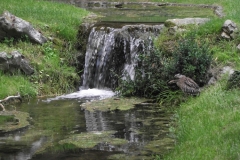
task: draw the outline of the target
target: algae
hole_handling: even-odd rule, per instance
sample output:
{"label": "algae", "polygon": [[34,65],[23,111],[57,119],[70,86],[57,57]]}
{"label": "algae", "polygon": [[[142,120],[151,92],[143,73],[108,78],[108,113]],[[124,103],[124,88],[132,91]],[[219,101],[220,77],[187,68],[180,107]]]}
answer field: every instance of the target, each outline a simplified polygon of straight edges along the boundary
{"label": "algae", "polygon": [[165,137],[167,138],[164,138],[156,140],[150,141],[150,143],[148,143],[145,147],[145,149],[149,150],[154,153],[160,154],[167,153],[167,151],[168,151],[174,148],[173,145],[174,147],[175,140],[171,138]]}
{"label": "algae", "polygon": [[1,111],[0,114],[0,116],[14,116],[14,121],[11,122],[13,123],[9,123],[7,122],[1,125],[0,126],[0,132],[7,132],[14,131],[18,129],[24,128],[30,125],[28,119],[30,118],[29,114],[25,112],[15,111]]}
{"label": "algae", "polygon": [[142,103],[148,100],[146,99],[133,97],[131,98],[109,98],[97,101],[93,101],[82,104],[81,107],[86,110],[91,111],[99,110],[100,111],[109,111],[124,110],[128,110],[134,108],[135,105],[138,104]]}
{"label": "algae", "polygon": [[77,134],[72,135],[66,139],[59,141],[59,144],[64,145],[68,144],[72,144],[76,146],[77,148],[86,149],[90,149],[99,144],[99,143],[103,143],[111,145],[120,145],[127,144],[128,142],[128,141],[124,139],[115,138],[111,135],[115,133],[115,131],[105,131],[103,132],[92,132]]}

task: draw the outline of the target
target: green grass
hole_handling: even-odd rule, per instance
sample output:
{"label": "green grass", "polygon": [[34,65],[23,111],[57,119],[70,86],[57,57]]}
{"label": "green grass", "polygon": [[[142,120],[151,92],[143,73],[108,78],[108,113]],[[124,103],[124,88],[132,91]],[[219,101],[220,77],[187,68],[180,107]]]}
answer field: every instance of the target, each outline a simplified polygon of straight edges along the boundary
{"label": "green grass", "polygon": [[[176,110],[176,122],[173,130],[176,136],[176,145],[174,150],[165,155],[163,159],[170,160],[215,160],[239,159],[240,138],[239,134],[240,130],[240,103],[239,99],[240,93],[239,89],[225,90],[226,83],[227,79],[224,79],[213,86],[204,89],[199,97],[194,98],[190,98],[187,102],[183,102]],[[230,0],[222,0],[218,1],[212,0],[158,0],[154,0],[160,2],[186,3],[199,4],[207,4],[220,5],[224,8],[225,18],[214,19],[204,25],[197,28],[193,28],[191,32],[196,34],[196,38],[200,41],[204,40],[209,42],[213,55],[216,64],[220,65],[230,65],[239,71],[240,67],[239,58],[240,58],[239,51],[236,50],[236,46],[240,43],[239,37],[233,41],[220,40],[219,36],[221,33],[221,27],[226,19],[233,20],[239,26],[240,22],[239,15],[240,10],[238,6],[240,6],[240,1]],[[164,36],[159,38],[158,42],[166,41],[170,37],[165,37]],[[161,159],[160,156],[156,156],[155,159]]]}
{"label": "green grass", "polygon": [[15,94],[18,92],[26,96],[40,96],[61,94],[63,93],[72,92],[75,88],[74,84],[79,82],[78,70],[71,66],[74,62],[75,50],[73,46],[77,41],[77,34],[78,28],[82,21],[83,17],[89,13],[86,10],[69,5],[60,3],[36,0],[21,0],[17,1],[13,0],[1,0],[0,7],[0,12],[7,11],[31,23],[34,28],[42,32],[45,37],[52,37],[54,40],[43,45],[32,44],[28,41],[16,41],[13,39],[7,39],[0,43],[0,52],[6,51],[5,52],[9,53],[14,50],[17,50],[25,56],[31,63],[35,70],[34,74],[27,77],[18,72],[13,75],[15,76],[7,75],[1,75],[0,94],[0,98],[3,98],[7,95]]}
{"label": "green grass", "polygon": [[48,33],[49,35],[54,34],[63,38],[71,41],[76,38],[77,28],[78,30],[79,25],[82,21],[82,17],[86,16],[88,13],[87,11],[73,6],[72,5],[68,5],[61,3],[52,2],[40,0],[17,0],[19,1],[11,0],[1,0],[0,7],[0,13],[1,13],[6,10],[15,15],[19,17],[32,23],[35,28],[43,31],[44,32]]}
{"label": "green grass", "polygon": [[192,98],[185,103],[181,104],[179,108],[176,115],[178,124],[176,133],[178,141],[175,150],[165,157],[165,159],[184,160],[190,160],[194,159],[209,160],[216,159],[220,160],[233,159],[239,159],[240,135],[239,137],[240,125],[240,107],[239,105],[240,101],[239,99],[240,93],[238,89],[229,91],[225,90],[226,80],[223,81],[204,90],[200,96],[196,98]]}
{"label": "green grass", "polygon": [[0,72],[0,97],[4,98],[11,95],[15,95],[18,93],[19,93],[23,96],[34,97],[37,95],[37,88],[33,86],[35,85],[31,83],[30,83],[28,79],[24,76],[18,75],[11,75],[13,76],[6,75]]}

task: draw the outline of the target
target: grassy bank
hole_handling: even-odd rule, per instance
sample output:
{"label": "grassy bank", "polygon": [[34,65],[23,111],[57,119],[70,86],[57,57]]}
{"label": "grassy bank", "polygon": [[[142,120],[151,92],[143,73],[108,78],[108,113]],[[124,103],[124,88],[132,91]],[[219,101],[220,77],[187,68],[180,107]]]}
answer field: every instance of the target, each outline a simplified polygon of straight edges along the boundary
{"label": "grassy bank", "polygon": [[200,97],[190,99],[187,103],[181,104],[176,114],[177,118],[177,128],[176,132],[177,138],[177,143],[176,147],[173,152],[172,152],[163,159],[176,160],[191,160],[195,159],[208,160],[216,159],[220,160],[233,159],[239,159],[240,135],[239,137],[240,125],[240,114],[239,99],[240,93],[238,89],[229,91],[225,90],[225,84],[226,80],[223,81],[214,86],[211,87],[204,90]]}
{"label": "grassy bank", "polygon": [[30,60],[31,64],[35,68],[35,73],[29,77],[23,75],[19,72],[17,72],[12,75],[1,74],[0,98],[4,98],[8,95],[15,95],[18,91],[22,95],[29,96],[31,97],[66,93],[75,90],[75,83],[79,82],[79,77],[74,67],[71,67],[75,60],[74,54],[75,52],[74,45],[76,41],[77,30],[82,21],[82,18],[88,14],[88,11],[69,5],[47,1],[27,0],[21,0],[17,1],[13,0],[2,0],[0,4],[0,13],[6,10],[15,15],[31,23],[34,28],[42,32],[45,37],[52,37],[53,40],[43,45],[38,45],[32,44],[28,41],[16,41],[13,39],[5,39],[0,45],[0,52],[4,51],[9,53],[14,50],[20,51],[26,58]]}
{"label": "grassy bank", "polygon": [[[239,89],[230,90],[226,90],[226,83],[228,79],[227,76],[215,85],[204,89],[199,97],[191,98],[186,102],[182,103],[176,110],[176,126],[174,126],[174,131],[176,135],[176,145],[174,150],[165,155],[163,159],[172,160],[214,160],[239,159],[240,138],[239,133],[240,129],[239,125],[240,121],[240,103],[239,99],[240,93]],[[220,5],[224,8],[225,17],[221,19],[216,19],[197,29],[195,31],[199,40],[207,40],[209,43],[214,57],[215,63],[220,66],[229,65],[236,69],[240,69],[239,57],[240,57],[239,53],[236,49],[236,45],[239,44],[239,37],[233,41],[223,41],[216,39],[220,33],[223,22],[227,19],[231,19],[239,26],[240,22],[238,13],[240,12],[239,5],[240,5],[240,1],[228,0],[222,0],[218,1],[212,0],[164,0],[163,2],[183,3],[202,4],[209,4]]]}

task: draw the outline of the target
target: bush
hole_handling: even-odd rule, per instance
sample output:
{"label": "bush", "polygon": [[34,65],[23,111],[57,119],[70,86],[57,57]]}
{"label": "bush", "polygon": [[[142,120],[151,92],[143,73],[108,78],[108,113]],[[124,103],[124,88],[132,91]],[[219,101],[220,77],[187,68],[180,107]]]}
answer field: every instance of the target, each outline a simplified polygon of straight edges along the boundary
{"label": "bush", "polygon": [[179,73],[183,74],[195,80],[195,82],[202,86],[207,83],[208,78],[207,75],[207,71],[208,71],[211,64],[212,58],[211,52],[207,42],[199,42],[195,40],[193,35],[191,35],[180,41],[178,46],[172,55],[173,55],[173,59],[172,63],[168,69],[170,74],[174,74]]}
{"label": "bush", "polygon": [[137,66],[135,69],[135,80],[133,81],[129,78],[126,80],[120,80],[120,84],[117,90],[121,92],[122,95],[127,96],[142,96],[144,97],[157,99],[157,95],[164,90],[168,88],[167,86],[167,82],[166,77],[168,77],[168,74],[167,74],[164,66],[168,60],[168,59],[163,56],[161,51],[154,49],[152,52],[144,54],[144,53],[140,54]]}
{"label": "bush", "polygon": [[169,87],[167,83],[175,74],[180,73],[185,75],[194,79],[198,84],[203,85],[207,82],[207,72],[211,64],[212,58],[209,47],[207,43],[200,43],[195,40],[193,36],[189,36],[181,40],[170,56],[159,49],[154,49],[149,53],[142,53],[139,57],[138,64],[135,70],[135,80],[133,81],[129,79],[127,80],[120,80],[120,84],[117,90],[125,96],[130,96],[134,95],[157,99],[158,100],[163,99],[161,98],[167,99],[167,93],[172,93],[173,95],[177,95],[171,92]]}

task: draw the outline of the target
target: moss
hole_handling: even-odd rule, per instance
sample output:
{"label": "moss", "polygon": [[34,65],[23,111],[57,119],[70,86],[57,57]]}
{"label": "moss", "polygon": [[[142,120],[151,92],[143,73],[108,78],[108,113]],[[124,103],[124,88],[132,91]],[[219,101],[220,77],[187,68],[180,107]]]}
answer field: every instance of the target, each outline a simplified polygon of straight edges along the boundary
{"label": "moss", "polygon": [[131,97],[133,98],[110,98],[102,100],[89,102],[87,103],[82,104],[82,106],[81,107],[89,111],[99,110],[102,111],[106,111],[123,110],[128,110],[135,107],[133,105],[141,103],[148,100],[141,98]]}
{"label": "moss", "polygon": [[152,141],[145,146],[146,149],[149,150],[150,150],[155,153],[159,154],[160,151],[162,154],[167,152],[169,150],[173,149],[175,141],[173,140],[175,139],[168,138],[165,138],[161,139]]}
{"label": "moss", "polygon": [[5,123],[2,125],[0,125],[0,131],[3,132],[7,132],[12,131],[26,127],[30,125],[28,121],[29,117],[30,118],[28,113],[24,112],[16,111],[6,111],[4,112],[0,112],[0,116],[14,116],[15,122],[11,123]]}
{"label": "moss", "polygon": [[169,28],[169,27],[173,27],[177,25],[176,24],[170,21],[165,21],[164,25]]}
{"label": "moss", "polygon": [[7,122],[14,122],[14,116],[12,115],[1,115],[0,118],[0,125],[3,125]]}
{"label": "moss", "polygon": [[150,156],[136,156],[136,157],[132,155],[131,157],[131,155],[121,154],[115,154],[110,156],[109,155],[108,160],[129,160],[129,159],[133,160],[137,160],[141,159],[146,160],[150,160],[154,159]]}
{"label": "moss", "polygon": [[68,144],[72,144],[76,146],[78,148],[87,149],[92,148],[98,144],[101,143],[105,143],[113,145],[119,145],[126,144],[128,141],[124,139],[114,138],[113,139],[112,134],[115,132],[113,131],[106,131],[104,132],[91,132],[78,134],[72,135],[66,139],[59,141],[59,144],[64,145]]}

